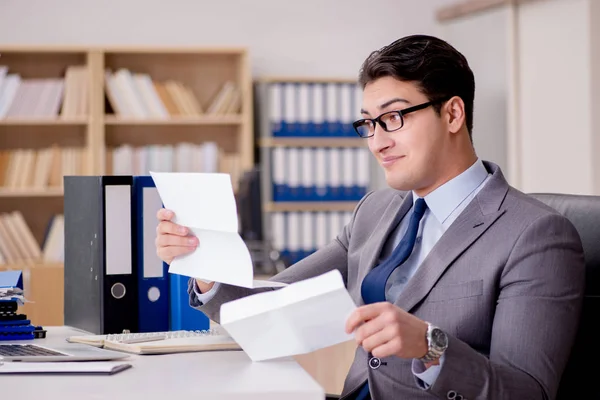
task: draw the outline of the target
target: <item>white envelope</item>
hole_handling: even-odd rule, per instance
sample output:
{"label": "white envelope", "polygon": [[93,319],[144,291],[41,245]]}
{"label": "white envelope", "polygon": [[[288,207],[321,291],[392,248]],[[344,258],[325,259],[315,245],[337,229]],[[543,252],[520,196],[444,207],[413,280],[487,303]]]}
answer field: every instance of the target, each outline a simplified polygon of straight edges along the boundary
{"label": "white envelope", "polygon": [[150,172],[165,208],[173,211],[175,215],[173,222],[188,227],[199,240],[199,246],[191,253],[175,258],[170,265],[169,272],[208,281],[214,281],[248,288],[263,287],[279,287],[287,285],[276,282],[254,280],[253,263],[248,249],[238,232],[238,219],[235,198],[229,174],[217,173],[164,173]]}
{"label": "white envelope", "polygon": [[354,336],[345,332],[346,321],[356,306],[345,287],[341,274],[337,269],[319,276],[291,284],[284,288],[274,291],[260,293],[222,304],[220,312],[220,324],[242,348],[253,361],[259,361],[302,354],[351,340]]}

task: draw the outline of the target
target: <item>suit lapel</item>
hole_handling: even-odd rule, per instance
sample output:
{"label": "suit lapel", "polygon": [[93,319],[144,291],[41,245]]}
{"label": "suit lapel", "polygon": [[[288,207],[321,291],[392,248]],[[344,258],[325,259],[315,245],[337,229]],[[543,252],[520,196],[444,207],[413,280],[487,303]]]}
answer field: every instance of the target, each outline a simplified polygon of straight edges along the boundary
{"label": "suit lapel", "polygon": [[395,196],[383,213],[383,214],[369,239],[370,246],[367,246],[361,255],[361,279],[374,267],[385,243],[389,235],[410,209],[413,205],[412,192],[408,192],[403,198],[399,195]]}
{"label": "suit lapel", "polygon": [[482,235],[488,229],[507,211],[500,208],[508,190],[508,185],[498,167],[492,164],[486,164],[487,168],[492,170],[493,174],[490,180],[477,196],[471,202],[442,236],[410,280],[396,301],[396,305],[408,312],[424,299],[448,267]]}

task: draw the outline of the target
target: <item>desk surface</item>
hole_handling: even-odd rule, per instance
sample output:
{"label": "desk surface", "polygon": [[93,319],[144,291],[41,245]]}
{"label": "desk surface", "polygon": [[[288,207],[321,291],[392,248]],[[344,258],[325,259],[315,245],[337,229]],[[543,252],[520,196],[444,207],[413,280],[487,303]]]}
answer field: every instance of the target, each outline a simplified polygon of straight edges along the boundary
{"label": "desk surface", "polygon": [[[250,399],[323,400],[325,396],[322,388],[292,359],[253,363],[242,350],[227,352],[201,352],[145,356],[134,355],[124,360],[132,364],[132,368],[113,375],[12,375],[3,377],[2,395],[7,398],[42,399],[136,399],[153,400],[192,399],[214,399],[225,400]],[[50,345],[58,343],[64,344],[65,338],[72,335],[81,335],[80,331],[70,329],[66,327],[49,327],[47,339],[37,339],[29,342],[37,344]]]}

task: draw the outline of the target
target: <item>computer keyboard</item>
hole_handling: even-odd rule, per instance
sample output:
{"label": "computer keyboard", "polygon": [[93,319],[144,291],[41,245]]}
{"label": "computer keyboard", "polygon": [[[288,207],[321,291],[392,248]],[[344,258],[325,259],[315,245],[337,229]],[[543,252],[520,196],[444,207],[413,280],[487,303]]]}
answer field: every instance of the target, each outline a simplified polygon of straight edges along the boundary
{"label": "computer keyboard", "polygon": [[26,344],[0,344],[0,356],[12,357],[19,356],[66,356],[66,354],[50,350],[36,345]]}

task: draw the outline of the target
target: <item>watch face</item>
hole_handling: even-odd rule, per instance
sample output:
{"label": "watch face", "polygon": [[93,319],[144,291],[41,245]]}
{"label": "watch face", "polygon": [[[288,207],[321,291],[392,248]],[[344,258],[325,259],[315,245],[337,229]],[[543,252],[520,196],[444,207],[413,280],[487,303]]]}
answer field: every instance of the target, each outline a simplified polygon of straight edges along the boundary
{"label": "watch face", "polygon": [[433,329],[431,333],[432,341],[436,348],[444,349],[446,348],[448,344],[448,340],[447,335],[440,329],[436,328],[434,329]]}

